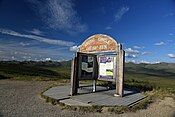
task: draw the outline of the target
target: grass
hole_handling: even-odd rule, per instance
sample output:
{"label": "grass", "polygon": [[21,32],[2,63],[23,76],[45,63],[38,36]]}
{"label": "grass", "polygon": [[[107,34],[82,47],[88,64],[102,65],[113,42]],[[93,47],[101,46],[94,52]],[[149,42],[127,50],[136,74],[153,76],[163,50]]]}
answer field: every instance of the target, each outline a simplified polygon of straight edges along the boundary
{"label": "grass", "polygon": [[0,79],[7,79],[24,80],[52,80],[69,79],[70,77],[70,73],[67,73],[71,70],[70,69],[68,66],[67,68],[58,66],[46,66],[38,65],[40,66],[29,64],[24,64],[18,63],[20,64],[12,63],[6,63],[2,62],[4,63],[0,63]]}
{"label": "grass", "polygon": [[[125,87],[127,87],[137,89],[144,92],[154,90],[168,93],[175,94],[175,64],[166,63],[152,64],[142,64],[126,63],[125,74]],[[67,79],[65,80],[70,80],[70,74],[71,70],[70,65],[70,61],[58,62],[46,61],[48,62],[25,62],[10,61],[6,62],[0,62],[0,79],[4,79],[23,80],[37,80],[41,81],[56,80],[62,80]]]}
{"label": "grass", "polygon": [[[130,108],[121,106],[111,107],[91,106],[93,107],[72,107],[61,104],[63,109],[65,109],[80,110],[86,112],[101,112],[105,111],[119,113],[123,113],[129,111],[137,111],[135,110],[146,108],[149,103],[153,102],[157,98],[163,98],[167,96],[172,96],[175,100],[175,64],[162,63],[158,64],[138,64],[128,63],[126,64],[125,73],[125,78],[124,87],[129,88],[131,88],[139,91],[145,93],[148,97],[136,105]],[[23,62],[0,62],[0,79],[24,80],[33,80],[42,81],[55,80],[60,82],[57,85],[64,84],[70,82],[70,61],[66,62],[57,63],[49,62],[47,63],[43,62],[39,62],[41,63],[35,62]],[[59,102],[53,99],[46,97],[44,97],[41,93],[41,97],[45,98],[47,103],[48,102],[49,102],[53,104],[53,105],[60,104]],[[89,83],[89,81],[80,81],[84,83]],[[98,83],[104,83],[100,81],[99,81]]]}
{"label": "grass", "polygon": [[152,75],[140,74],[135,74],[127,73],[126,76],[125,85],[126,87],[130,87],[139,89],[139,90],[144,92],[146,91],[157,90],[162,92],[162,91],[166,93],[175,94],[175,79],[166,77],[164,76],[156,76]]}

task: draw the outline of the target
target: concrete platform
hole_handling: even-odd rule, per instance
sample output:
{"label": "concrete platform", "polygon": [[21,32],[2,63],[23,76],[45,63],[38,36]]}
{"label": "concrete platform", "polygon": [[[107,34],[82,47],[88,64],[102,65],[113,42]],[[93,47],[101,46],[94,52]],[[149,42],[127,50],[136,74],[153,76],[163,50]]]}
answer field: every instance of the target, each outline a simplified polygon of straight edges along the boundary
{"label": "concrete platform", "polygon": [[80,86],[79,90],[78,91],[78,95],[74,96],[70,96],[70,86],[56,86],[58,87],[53,87],[44,92],[43,95],[54,99],[59,101],[60,102],[70,106],[91,106],[95,105],[104,106],[132,106],[137,103],[141,100],[145,98],[146,96],[138,92],[132,90],[126,89],[124,91],[124,97],[114,97],[115,89],[112,89],[110,90],[105,87],[99,86],[95,87],[97,88],[97,90],[94,94],[92,91],[92,86]]}

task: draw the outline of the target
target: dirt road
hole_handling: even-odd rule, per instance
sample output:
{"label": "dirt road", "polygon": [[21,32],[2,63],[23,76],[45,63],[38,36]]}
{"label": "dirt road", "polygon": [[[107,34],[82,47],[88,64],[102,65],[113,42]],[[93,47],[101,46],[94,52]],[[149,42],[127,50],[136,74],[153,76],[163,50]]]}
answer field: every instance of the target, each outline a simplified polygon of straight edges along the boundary
{"label": "dirt road", "polygon": [[173,99],[171,98],[166,98],[163,100],[158,101],[149,106],[148,109],[142,110],[140,110],[135,113],[126,113],[118,115],[114,113],[87,113],[75,111],[66,110],[62,110],[60,106],[54,106],[50,104],[45,102],[44,100],[39,97],[39,94],[49,86],[55,82],[49,81],[50,82],[42,81],[18,81],[4,80],[0,80],[0,116],[5,117],[40,117],[38,116],[45,117],[82,117],[89,116],[89,117],[93,116],[104,117],[109,116],[130,117],[134,116],[135,117],[140,117],[140,116],[144,117],[148,116],[149,117],[160,117],[175,116],[175,103]]}

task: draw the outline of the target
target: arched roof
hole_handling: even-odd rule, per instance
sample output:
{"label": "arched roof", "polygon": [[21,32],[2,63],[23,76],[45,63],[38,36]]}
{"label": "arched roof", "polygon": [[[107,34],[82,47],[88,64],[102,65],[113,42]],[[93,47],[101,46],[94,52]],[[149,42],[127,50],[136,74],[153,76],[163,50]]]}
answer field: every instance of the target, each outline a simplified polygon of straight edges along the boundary
{"label": "arched roof", "polygon": [[81,44],[79,50],[77,51],[86,53],[101,52],[107,52],[116,51],[116,50],[118,43],[111,37],[107,35],[101,34],[97,34],[93,35],[88,38]]}

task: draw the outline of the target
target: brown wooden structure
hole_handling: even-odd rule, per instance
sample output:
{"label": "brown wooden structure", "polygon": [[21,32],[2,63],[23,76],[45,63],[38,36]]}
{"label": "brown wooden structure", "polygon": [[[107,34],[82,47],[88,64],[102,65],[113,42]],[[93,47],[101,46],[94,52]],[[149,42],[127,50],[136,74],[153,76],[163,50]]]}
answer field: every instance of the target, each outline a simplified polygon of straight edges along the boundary
{"label": "brown wooden structure", "polygon": [[122,49],[122,45],[117,42],[112,38],[109,36],[101,34],[97,34],[90,37],[84,41],[77,51],[75,56],[72,61],[71,72],[71,90],[70,94],[72,95],[76,95],[78,91],[79,85],[79,81],[82,80],[92,80],[93,82],[93,92],[97,91],[96,90],[96,80],[102,80],[106,81],[115,82],[116,86],[116,92],[113,96],[123,96],[123,90],[124,74],[125,54],[124,50]]}

